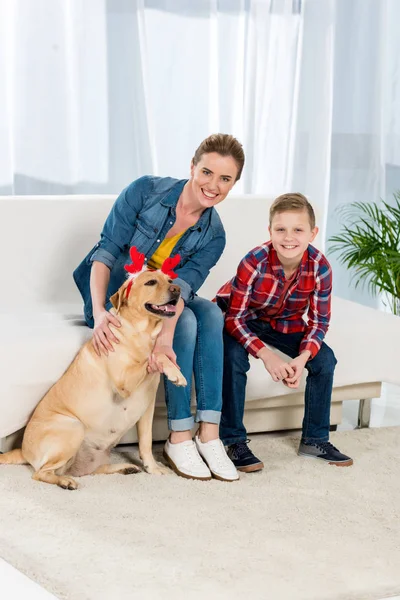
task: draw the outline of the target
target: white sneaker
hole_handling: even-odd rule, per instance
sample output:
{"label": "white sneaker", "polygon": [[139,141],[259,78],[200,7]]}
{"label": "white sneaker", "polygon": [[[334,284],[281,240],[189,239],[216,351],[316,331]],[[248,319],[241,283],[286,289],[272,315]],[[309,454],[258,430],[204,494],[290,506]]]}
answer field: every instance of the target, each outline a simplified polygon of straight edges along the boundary
{"label": "white sneaker", "polygon": [[168,439],[165,444],[163,453],[164,457],[172,469],[179,475],[188,479],[209,480],[211,479],[211,474],[209,469],[200,456],[195,444],[192,439],[179,443],[173,444],[172,445]]}
{"label": "white sneaker", "polygon": [[234,481],[239,479],[239,475],[233,463],[228,456],[221,440],[217,439],[204,443],[201,442],[198,436],[196,436],[195,441],[199,454],[203,457],[209,468],[213,477],[223,481]]}

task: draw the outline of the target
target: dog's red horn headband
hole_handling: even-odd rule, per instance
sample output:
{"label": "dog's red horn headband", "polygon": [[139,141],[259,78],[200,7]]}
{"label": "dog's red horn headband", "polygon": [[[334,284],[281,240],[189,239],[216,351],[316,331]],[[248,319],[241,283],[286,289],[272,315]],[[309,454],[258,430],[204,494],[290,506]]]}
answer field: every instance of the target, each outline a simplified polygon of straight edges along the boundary
{"label": "dog's red horn headband", "polygon": [[173,257],[173,258],[169,257],[165,259],[161,267],[161,271],[172,279],[174,279],[178,277],[178,276],[173,270],[177,265],[180,261],[181,256],[178,254]]}
{"label": "dog's red horn headband", "polygon": [[136,247],[130,247],[130,257],[133,264],[127,264],[124,266],[125,270],[131,274],[136,273],[142,270],[144,263],[145,257],[144,253],[139,253]]}
{"label": "dog's red horn headband", "polygon": [[[124,269],[129,273],[132,274],[140,272],[143,268],[145,257],[144,253],[139,253],[136,247],[130,247],[130,257],[133,264],[128,264],[124,265]],[[131,280],[128,285],[126,291],[126,299],[129,296],[133,282],[133,280]]]}

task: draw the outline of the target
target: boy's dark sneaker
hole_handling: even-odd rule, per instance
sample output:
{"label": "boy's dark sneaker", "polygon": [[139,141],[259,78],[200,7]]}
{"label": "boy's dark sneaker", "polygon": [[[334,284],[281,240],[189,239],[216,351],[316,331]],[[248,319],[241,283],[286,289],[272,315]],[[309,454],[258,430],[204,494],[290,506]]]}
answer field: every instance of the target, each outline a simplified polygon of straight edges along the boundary
{"label": "boy's dark sneaker", "polygon": [[343,454],[329,442],[323,442],[307,443],[301,442],[298,451],[298,455],[313,458],[321,459],[331,464],[338,466],[350,466],[353,464],[353,460],[349,457]]}
{"label": "boy's dark sneaker", "polygon": [[247,441],[243,441],[229,445],[227,451],[228,456],[231,460],[235,466],[238,471],[247,472],[253,472],[261,470],[264,468],[264,464],[254,455],[247,445]]}

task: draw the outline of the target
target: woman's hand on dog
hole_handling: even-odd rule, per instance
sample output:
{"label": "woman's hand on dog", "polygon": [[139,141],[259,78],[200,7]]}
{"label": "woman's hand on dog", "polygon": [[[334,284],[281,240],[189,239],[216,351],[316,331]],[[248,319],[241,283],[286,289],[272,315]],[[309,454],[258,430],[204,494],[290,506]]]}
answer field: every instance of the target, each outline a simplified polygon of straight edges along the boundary
{"label": "woman's hand on dog", "polygon": [[120,327],[121,324],[118,318],[105,309],[94,315],[94,328],[92,342],[95,350],[99,357],[101,353],[108,355],[109,351],[114,351],[112,343],[119,343],[119,341],[110,328],[110,324],[116,327]]}
{"label": "woman's hand on dog", "polygon": [[161,363],[157,361],[157,355],[160,354],[166,355],[175,366],[180,369],[176,361],[176,355],[171,345],[163,344],[156,344],[152,353],[149,358],[149,363],[147,369],[148,373],[153,373],[158,372],[163,373],[163,368]]}

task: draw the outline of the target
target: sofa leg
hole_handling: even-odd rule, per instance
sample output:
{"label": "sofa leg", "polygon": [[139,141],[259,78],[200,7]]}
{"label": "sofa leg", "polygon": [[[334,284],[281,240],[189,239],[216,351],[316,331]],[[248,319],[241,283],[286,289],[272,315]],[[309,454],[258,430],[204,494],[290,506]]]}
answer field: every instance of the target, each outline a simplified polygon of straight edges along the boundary
{"label": "sofa leg", "polygon": [[334,425],[330,425],[330,432],[334,432],[337,431],[338,425],[336,424]]}
{"label": "sofa leg", "polygon": [[359,403],[358,422],[357,428],[368,428],[370,425],[371,410],[371,406],[372,400],[370,399],[360,399]]}

